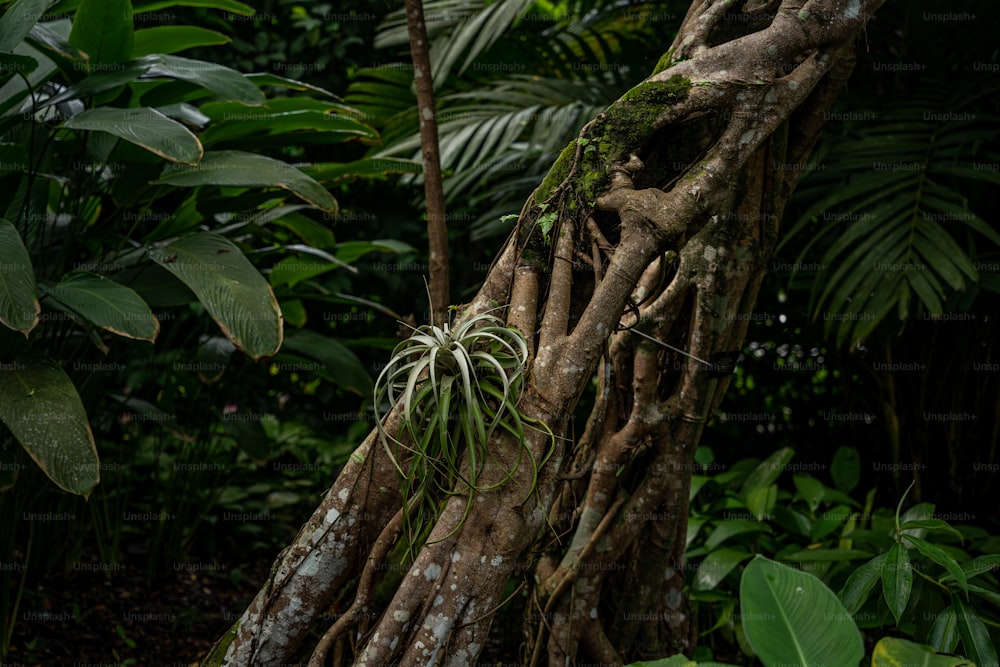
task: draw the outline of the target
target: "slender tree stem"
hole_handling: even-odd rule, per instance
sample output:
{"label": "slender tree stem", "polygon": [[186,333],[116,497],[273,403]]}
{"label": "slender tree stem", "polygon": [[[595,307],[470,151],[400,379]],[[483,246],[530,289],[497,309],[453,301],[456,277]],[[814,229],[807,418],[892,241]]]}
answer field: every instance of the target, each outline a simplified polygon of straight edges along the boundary
{"label": "slender tree stem", "polygon": [[428,218],[429,288],[431,323],[440,327],[446,320],[450,297],[448,254],[448,240],[435,104],[428,43],[422,0],[406,0],[405,7],[410,46],[413,61],[423,162],[426,209]]}

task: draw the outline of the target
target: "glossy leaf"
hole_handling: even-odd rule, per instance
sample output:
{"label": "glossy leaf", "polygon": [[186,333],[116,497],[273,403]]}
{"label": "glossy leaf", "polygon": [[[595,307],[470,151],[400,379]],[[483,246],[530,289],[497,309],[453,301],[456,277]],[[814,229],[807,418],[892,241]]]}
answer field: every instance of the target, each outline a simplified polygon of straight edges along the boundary
{"label": "glossy leaf", "polygon": [[201,158],[203,150],[198,138],[182,124],[151,108],[121,109],[102,107],[80,113],[65,123],[66,128],[105,132],[142,147],[164,159],[174,162],[192,165],[197,163]]}
{"label": "glossy leaf", "polygon": [[11,52],[30,32],[47,10],[50,4],[50,0],[18,0],[7,8],[6,12],[0,18],[0,52]]}
{"label": "glossy leaf", "polygon": [[824,486],[820,481],[810,475],[800,474],[796,474],[793,478],[793,482],[797,490],[796,497],[804,499],[809,507],[810,511],[814,512],[822,501],[824,496]]}
{"label": "glossy leaf", "polygon": [[714,549],[721,544],[733,536],[749,532],[758,533],[766,528],[761,522],[745,520],[725,520],[718,523],[713,529],[711,533],[706,540],[705,545],[710,550]]}
{"label": "glossy leaf", "polygon": [[136,31],[132,57],[136,58],[152,54],[172,54],[195,47],[227,44],[232,40],[227,36],[216,31],[194,26],[159,26]]}
{"label": "glossy leaf", "polygon": [[135,13],[157,11],[171,7],[179,6],[211,8],[247,16],[252,15],[255,11],[252,6],[233,0],[155,0],[151,2],[143,2],[135,7]]}
{"label": "glossy leaf", "polygon": [[960,588],[967,590],[967,580],[964,572],[955,559],[950,556],[940,548],[926,541],[904,533],[903,536],[904,540],[909,542],[914,545],[921,554],[945,568],[950,576],[955,578]]}
{"label": "glossy leaf", "polygon": [[34,271],[29,255],[17,230],[11,222],[0,218],[0,323],[26,335],[39,323],[40,304],[37,299],[37,290]]}
{"label": "glossy leaf", "polygon": [[377,141],[377,134],[372,128],[349,116],[311,110],[292,111],[280,113],[261,113],[248,110],[245,114],[230,114],[206,130],[201,136],[202,141],[207,145],[243,140],[252,141],[259,136],[298,133],[297,137],[303,140],[308,138],[308,133],[323,133],[340,135],[339,141],[347,141],[357,139],[372,142]]}
{"label": "glossy leaf", "polygon": [[878,643],[873,651],[871,667],[976,667],[973,663],[963,658],[937,654],[932,648],[903,639],[891,637],[884,637]]}
{"label": "glossy leaf", "polygon": [[909,601],[912,585],[913,574],[908,553],[902,544],[896,543],[890,549],[882,566],[882,573],[883,593],[890,610],[898,623]]}
{"label": "glossy leaf", "polygon": [[135,59],[133,63],[146,68],[146,77],[164,77],[196,84],[209,90],[224,99],[235,101],[248,106],[256,106],[265,104],[265,99],[259,88],[243,75],[233,69],[212,63],[163,54],[154,54]]}
{"label": "glossy leaf", "polygon": [[956,595],[952,599],[952,603],[957,619],[958,632],[962,639],[963,649],[963,654],[968,656],[978,667],[988,667],[998,664],[998,656],[987,627],[972,605],[963,602],[960,596]]}
{"label": "glossy leaf", "polygon": [[711,662],[699,662],[687,659],[684,655],[679,654],[671,657],[650,661],[641,661],[629,664],[625,667],[735,667],[727,663]]}
{"label": "glossy leaf", "polygon": [[713,589],[734,569],[745,560],[751,558],[752,554],[742,549],[721,548],[709,553],[699,566],[694,578],[692,586],[695,590],[703,591]]}
{"label": "glossy leaf", "polygon": [[[1000,554],[987,554],[973,559],[962,564],[961,567],[967,578],[971,578],[1000,569]],[[952,577],[946,575],[941,581],[946,581]]]}
{"label": "glossy leaf", "polygon": [[153,342],[159,330],[159,322],[143,299],[133,290],[97,274],[82,272],[74,272],[67,275],[56,285],[46,288],[46,293],[65,307],[101,328],[125,337]]}
{"label": "glossy leaf", "polygon": [[395,158],[366,158],[355,162],[345,163],[320,163],[308,166],[304,170],[319,182],[358,177],[367,178],[385,178],[387,174],[404,173],[422,173],[423,165],[420,161]]}
{"label": "glossy leaf", "polygon": [[887,555],[883,553],[875,557],[852,572],[839,594],[841,600],[845,607],[852,615],[857,613],[867,600],[875,586],[881,581],[882,568]]}
{"label": "glossy leaf", "polygon": [[767,487],[774,483],[794,456],[795,452],[789,448],[782,448],[772,454],[755,468],[743,483],[740,494],[745,497],[747,493],[753,489]]}
{"label": "glossy leaf", "polygon": [[958,632],[957,617],[953,608],[949,606],[938,614],[931,628],[929,635],[928,640],[933,648],[938,651],[948,653],[952,653],[956,650],[960,637]]}
{"label": "glossy leaf", "polygon": [[771,511],[775,506],[777,500],[778,490],[777,485],[772,485],[765,487],[753,487],[745,494],[745,503],[747,507],[756,517],[759,522],[769,518]]}
{"label": "glossy leaf", "polygon": [[100,479],[99,461],[94,440],[83,404],[72,382],[60,366],[43,357],[20,357],[0,371],[0,418],[37,464],[56,485],[68,492],[88,497]]}
{"label": "glossy leaf", "polygon": [[332,213],[337,210],[337,203],[325,188],[294,167],[269,157],[240,151],[208,151],[196,167],[168,165],[157,183],[178,186],[218,185],[252,187],[278,187],[289,191],[313,206]]}
{"label": "glossy leaf", "polygon": [[951,534],[961,540],[962,536],[960,532],[945,521],[938,519],[924,519],[922,520],[908,520],[901,524],[900,529],[906,534],[910,534],[908,531],[912,529],[924,529],[932,531],[943,532]]}
{"label": "glossy leaf", "polygon": [[72,30],[68,40],[71,45],[89,54],[91,64],[104,65],[121,63],[131,58],[134,39],[131,0],[82,0],[75,14]]}
{"label": "glossy leaf", "polygon": [[787,664],[802,667],[856,666],[864,655],[862,638],[851,616],[832,591],[813,575],[758,556],[744,570],[740,586],[742,625],[752,649],[764,664]]}
{"label": "glossy leaf", "polygon": [[210,233],[198,233],[150,250],[150,257],[158,264],[174,275],[192,290],[225,334],[236,346],[255,359],[275,354],[281,346],[283,331],[280,309],[270,286],[236,246],[224,237]]}

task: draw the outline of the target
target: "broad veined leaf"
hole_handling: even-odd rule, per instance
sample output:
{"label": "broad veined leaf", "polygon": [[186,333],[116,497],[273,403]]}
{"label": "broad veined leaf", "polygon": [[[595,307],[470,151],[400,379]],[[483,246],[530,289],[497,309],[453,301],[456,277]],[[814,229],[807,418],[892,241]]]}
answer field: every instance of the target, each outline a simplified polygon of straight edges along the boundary
{"label": "broad veined leaf", "polygon": [[832,591],[813,575],[758,556],[744,570],[740,586],[742,625],[751,646],[764,664],[787,664],[803,667],[857,666],[864,654],[862,638],[851,615]]}
{"label": "broad veined leaf", "polygon": [[146,67],[145,77],[164,77],[189,82],[208,89],[224,99],[231,100],[250,106],[257,106],[265,104],[265,98],[257,86],[236,70],[213,63],[162,54],[154,54],[135,59],[134,63]]}
{"label": "broad veined leaf", "polygon": [[150,257],[191,289],[228,338],[238,347],[254,359],[274,355],[281,346],[283,331],[280,308],[270,286],[236,246],[224,237],[210,233],[198,233],[149,250]]}
{"label": "broad veined leaf", "polygon": [[322,363],[321,375],[350,391],[359,395],[366,396],[372,391],[372,383],[369,374],[354,353],[333,339],[309,330],[289,331],[284,344],[284,349],[302,354]]}
{"label": "broad veined leaf", "polygon": [[168,164],[157,184],[193,187],[203,185],[258,187],[278,187],[289,191],[317,208],[333,213],[337,211],[337,203],[324,187],[294,167],[269,157],[240,151],[207,151],[198,166],[190,167]]}
{"label": "broad veined leaf", "polygon": [[29,33],[50,6],[50,0],[18,0],[10,6],[0,19],[0,52],[11,52]]}
{"label": "broad veined leaf", "polygon": [[159,323],[144,300],[133,290],[100,275],[80,271],[67,274],[58,284],[44,289],[50,296],[70,310],[101,328],[125,337],[153,342],[159,330]]}
{"label": "broad veined leaf", "polygon": [[786,447],[775,452],[762,462],[750,474],[744,482],[740,491],[740,495],[745,497],[752,489],[768,487],[776,481],[795,454],[794,450]]}
{"label": "broad veined leaf", "polygon": [[72,30],[68,40],[71,45],[89,54],[91,65],[106,65],[122,63],[132,56],[134,33],[131,0],[82,0],[75,14]]}
{"label": "broad veined leaf", "polygon": [[60,366],[42,357],[20,357],[0,371],[0,418],[37,464],[56,485],[69,492],[87,497],[100,480],[98,455],[85,410],[74,385]]}
{"label": "broad veined leaf", "polygon": [[197,137],[182,124],[151,108],[122,109],[103,107],[82,112],[66,122],[64,126],[68,128],[103,132],[113,135],[137,145],[169,161],[192,165],[197,164],[203,154],[202,146]]}
{"label": "broad veined leaf", "polygon": [[0,218],[0,323],[27,336],[39,321],[40,305],[37,299],[37,290],[34,271],[29,255],[17,230],[11,222]]}
{"label": "broad veined leaf", "polygon": [[171,54],[195,47],[226,44],[232,41],[229,37],[219,32],[195,26],[159,26],[136,31],[132,57],[136,58],[152,54]]}
{"label": "broad veined leaf", "polygon": [[884,637],[878,643],[873,651],[871,667],[976,667],[969,660],[958,657],[937,654],[932,648],[906,640],[892,637]]}

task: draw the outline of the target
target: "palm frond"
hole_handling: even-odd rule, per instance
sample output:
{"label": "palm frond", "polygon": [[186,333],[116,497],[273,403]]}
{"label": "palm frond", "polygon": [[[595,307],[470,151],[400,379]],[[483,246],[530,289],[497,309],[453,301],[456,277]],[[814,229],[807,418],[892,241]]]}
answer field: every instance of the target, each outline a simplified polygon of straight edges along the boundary
{"label": "palm frond", "polygon": [[[932,83],[906,100],[895,99],[868,118],[846,124],[843,134],[819,162],[825,168],[804,179],[798,197],[815,200],[793,227],[783,245],[809,231],[813,234],[800,253],[796,265],[817,262],[828,269],[818,273],[811,287],[810,309],[817,320],[822,312],[828,333],[835,333],[838,345],[866,338],[893,309],[903,322],[915,312],[942,315],[951,292],[962,291],[979,280],[975,259],[979,245],[1000,245],[1000,233],[970,207],[968,193],[977,182],[1000,183],[1000,173],[981,166],[996,157],[992,150],[999,135],[997,118],[974,105],[983,95],[955,95],[941,82]],[[826,247],[818,261],[816,248]]]}

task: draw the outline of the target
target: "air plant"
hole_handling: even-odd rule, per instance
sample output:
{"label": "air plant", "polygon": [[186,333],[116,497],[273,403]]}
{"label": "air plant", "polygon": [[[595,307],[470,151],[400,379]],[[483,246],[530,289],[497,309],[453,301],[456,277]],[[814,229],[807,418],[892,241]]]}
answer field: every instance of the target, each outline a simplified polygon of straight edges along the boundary
{"label": "air plant", "polygon": [[[381,442],[399,474],[404,508],[413,505],[412,516],[404,515],[404,532],[408,555],[413,556],[418,539],[439,515],[442,500],[455,495],[466,496],[465,514],[448,536],[457,531],[466,520],[475,492],[498,488],[511,479],[526,452],[533,468],[532,494],[540,465],[524,442],[525,423],[538,424],[551,435],[547,426],[523,416],[517,408],[528,357],[528,348],[524,337],[517,329],[506,327],[501,319],[485,313],[464,320],[455,327],[426,325],[416,328],[410,338],[397,345],[390,360],[374,384],[375,407],[398,408],[403,422],[396,433],[389,433],[378,418],[376,422]],[[498,427],[512,434],[521,445],[517,460],[500,480],[488,486],[479,481],[488,460],[496,460],[486,445]],[[463,456],[467,458],[467,469],[462,467]]]}

